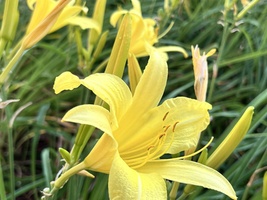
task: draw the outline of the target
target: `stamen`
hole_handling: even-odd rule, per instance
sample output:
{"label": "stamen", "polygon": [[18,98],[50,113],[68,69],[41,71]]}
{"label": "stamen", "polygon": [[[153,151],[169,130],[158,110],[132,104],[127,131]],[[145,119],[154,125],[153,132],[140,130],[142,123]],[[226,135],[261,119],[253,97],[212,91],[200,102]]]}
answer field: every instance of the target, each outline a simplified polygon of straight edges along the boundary
{"label": "stamen", "polygon": [[147,150],[149,151],[155,147],[155,145],[152,145],[148,147]]}
{"label": "stamen", "polygon": [[164,116],[163,118],[163,122],[165,120],[169,113],[168,111]]}
{"label": "stamen", "polygon": [[[132,160],[129,162],[127,162],[127,164],[131,164],[132,168],[136,169],[142,166],[150,160],[153,159],[160,157],[159,155],[158,157],[158,152],[160,151],[162,146],[164,143],[166,134],[164,133],[162,134],[161,134],[157,137],[157,141],[154,141],[156,142],[152,144],[154,145],[149,145],[147,149],[147,154],[144,159],[143,157],[142,159],[139,158],[137,162]],[[141,161],[139,164],[138,161]]]}
{"label": "stamen", "polygon": [[210,141],[203,147],[197,151],[191,154],[185,156],[179,157],[177,158],[181,159],[185,159],[193,156],[198,154],[208,147],[211,143],[212,142],[214,137],[211,137]]}
{"label": "stamen", "polygon": [[173,126],[172,132],[173,131],[174,132],[177,124],[180,122],[179,121],[175,122],[175,124]]}
{"label": "stamen", "polygon": [[160,139],[167,134],[164,133],[160,135],[159,138]]}
{"label": "stamen", "polygon": [[167,132],[167,131],[171,125],[167,125],[169,126],[163,126],[164,130],[162,131],[166,132]]}

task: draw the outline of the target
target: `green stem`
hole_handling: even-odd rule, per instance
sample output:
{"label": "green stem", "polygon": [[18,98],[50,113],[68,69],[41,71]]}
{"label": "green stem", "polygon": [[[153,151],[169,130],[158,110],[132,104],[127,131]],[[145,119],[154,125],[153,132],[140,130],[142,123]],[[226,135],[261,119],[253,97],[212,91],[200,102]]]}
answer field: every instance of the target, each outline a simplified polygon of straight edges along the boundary
{"label": "green stem", "polygon": [[[31,177],[33,182],[37,181],[36,180],[36,163],[37,147],[39,139],[40,135],[39,137],[39,133],[36,129],[34,132],[34,136],[32,140],[31,147]],[[39,199],[38,198],[37,190],[35,188],[33,191],[35,199]]]}
{"label": "green stem", "polygon": [[84,148],[88,142],[88,141],[92,134],[95,128],[91,126],[85,125],[81,125],[79,128],[77,135],[75,139],[75,142],[73,147],[71,151],[71,165],[75,164],[78,160]]}
{"label": "green stem", "polygon": [[78,62],[79,64],[78,65],[80,69],[81,69],[85,76],[86,74],[86,72],[84,72],[85,64],[84,60],[83,49],[81,33],[80,28],[75,27],[74,29],[74,33],[77,50],[78,58],[79,61]]}
{"label": "green stem", "polygon": [[[267,169],[267,166],[266,166],[262,168],[260,167],[264,164],[264,160],[265,162],[267,158],[267,151],[266,149],[261,159],[256,168],[257,170],[252,174],[256,174]],[[248,184],[247,184],[241,200],[245,200],[248,199],[250,189],[252,185],[252,182],[255,180],[251,178],[251,181],[250,179]],[[252,175],[251,177],[256,177]]]}
{"label": "green stem", "polygon": [[1,59],[2,55],[7,43],[6,39],[2,38],[0,38],[0,57]]}
{"label": "green stem", "polygon": [[[225,10],[224,22],[225,20],[224,27],[222,37],[221,43],[220,46],[218,53],[219,53],[218,55],[217,62],[217,66],[220,66],[220,63],[223,53],[225,47],[229,32],[229,25],[227,21],[226,23],[227,17],[227,10]],[[213,94],[215,86],[216,81],[216,77],[213,76],[212,79],[211,83],[210,83],[208,95],[207,102],[211,102],[211,101]]]}
{"label": "green stem", "polygon": [[50,193],[52,195],[54,195],[55,192],[64,186],[64,185],[68,180],[70,177],[85,169],[86,168],[86,164],[85,166],[84,162],[82,162],[77,165],[73,167],[68,170],[63,174],[53,183],[53,187]]}
{"label": "green stem", "polygon": [[103,61],[103,62],[98,65],[92,73],[92,74],[102,72],[100,71],[105,71],[103,70],[107,64],[109,60],[109,56],[108,58]]}
{"label": "green stem", "polygon": [[8,127],[8,145],[9,159],[10,175],[10,181],[11,195],[11,199],[14,199],[15,198],[15,194],[14,192],[15,188],[15,184],[14,167],[14,143],[12,127]]}
{"label": "green stem", "polygon": [[[42,192],[44,196],[41,199],[47,200],[53,197],[57,191],[63,187],[70,177],[76,174],[85,169],[86,169],[86,164],[85,166],[84,162],[81,162],[68,170],[64,173],[57,179],[53,182],[51,182],[52,189],[51,190],[47,188],[45,188]],[[93,177],[95,176],[91,175],[93,179]]]}
{"label": "green stem", "polygon": [[180,183],[178,182],[173,182],[172,188],[169,195],[170,199],[171,200],[175,200],[177,195],[178,188]]}
{"label": "green stem", "polygon": [[24,51],[23,47],[22,49],[21,47],[16,53],[14,56],[7,65],[4,69],[0,76],[0,84],[4,83],[6,80],[10,72],[12,72],[12,70],[15,65],[21,57],[23,55]]}
{"label": "green stem", "polygon": [[189,195],[184,193],[176,200],[185,200],[188,196]]}
{"label": "green stem", "polygon": [[235,20],[238,21],[236,20],[241,20],[247,12],[251,9],[253,8],[251,7],[253,7],[261,0],[254,0],[250,2],[243,10],[239,12]]}
{"label": "green stem", "polygon": [[14,192],[15,188],[15,184],[14,167],[14,145],[13,132],[12,128],[13,124],[10,124],[11,114],[11,110],[10,106],[7,106],[5,109],[7,122],[8,124],[7,128],[8,140],[8,145],[9,163],[9,171],[10,193],[11,199],[15,199],[15,194]]}
{"label": "green stem", "polygon": [[5,186],[3,178],[2,168],[1,163],[1,156],[0,159],[0,199],[2,200],[6,200]]}

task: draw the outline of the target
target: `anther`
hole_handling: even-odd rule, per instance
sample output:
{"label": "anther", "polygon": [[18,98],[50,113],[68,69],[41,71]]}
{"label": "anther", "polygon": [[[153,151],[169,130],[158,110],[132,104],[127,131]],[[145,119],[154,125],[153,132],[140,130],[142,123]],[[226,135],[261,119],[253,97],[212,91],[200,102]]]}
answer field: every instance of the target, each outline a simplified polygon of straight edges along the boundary
{"label": "anther", "polygon": [[173,125],[172,131],[174,132],[177,124],[180,122],[178,121],[174,123],[176,124]]}
{"label": "anther", "polygon": [[154,148],[156,146],[152,145],[150,146],[149,146],[147,150],[150,150]]}
{"label": "anther", "polygon": [[165,132],[169,129],[170,125],[166,126],[163,126],[164,130],[163,131]]}
{"label": "anther", "polygon": [[163,119],[163,121],[166,119],[169,113],[168,111],[164,116]]}
{"label": "anther", "polygon": [[166,133],[162,134],[159,136],[159,140],[160,139],[167,134],[164,134]]}

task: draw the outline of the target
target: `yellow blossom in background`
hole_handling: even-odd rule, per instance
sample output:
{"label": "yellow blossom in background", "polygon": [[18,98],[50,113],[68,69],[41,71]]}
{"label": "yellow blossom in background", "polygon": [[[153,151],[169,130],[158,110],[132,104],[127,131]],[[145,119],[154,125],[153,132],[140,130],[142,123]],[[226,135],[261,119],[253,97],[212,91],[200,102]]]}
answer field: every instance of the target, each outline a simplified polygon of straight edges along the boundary
{"label": "yellow blossom in background", "polygon": [[[85,15],[88,11],[88,8],[84,6],[80,6],[74,5],[74,1],[69,1],[69,2],[62,11],[59,16],[56,22],[52,27],[49,32],[50,33],[55,31],[67,25],[76,25],[81,27],[82,29],[93,28],[100,32],[100,28],[97,22],[91,19],[91,18],[79,16],[79,15],[82,11]],[[59,1],[51,0],[45,0],[47,1],[39,0],[28,0],[27,2],[30,9],[33,10],[33,14],[31,20],[27,29],[27,34],[33,30],[40,22],[41,21],[45,19],[49,14],[56,6]]]}
{"label": "yellow blossom in background", "polygon": [[62,0],[52,5],[51,6],[51,2],[54,2],[49,0],[48,1],[44,1],[38,0],[35,5],[35,8],[30,21],[25,35],[23,39],[21,47],[17,53],[22,50],[22,52],[27,49],[30,48],[38,42],[49,33],[49,32],[56,22],[60,14],[65,7],[69,2],[71,0]]}
{"label": "yellow blossom in background", "polygon": [[85,17],[77,16],[82,12],[87,13],[88,8],[74,5],[73,6],[74,2],[69,0],[54,1],[56,0],[28,0],[27,3],[30,9],[33,9],[33,13],[31,19],[27,28],[26,34],[23,43],[28,48],[34,45],[46,35],[59,29],[67,25],[77,25],[84,29],[91,28],[96,29],[94,30],[100,31],[100,28],[97,22],[92,19]]}
{"label": "yellow blossom in background", "polygon": [[48,34],[59,29],[68,24],[74,25],[78,25],[84,29],[88,28],[92,28],[100,32],[100,27],[98,23],[94,20],[86,17],[79,17],[78,14],[83,11],[83,12],[87,12],[87,8],[79,6],[75,6],[71,5],[75,2],[68,0],[61,0],[57,1],[53,0],[29,0],[27,1],[29,8],[33,9],[33,13],[30,21],[25,35],[22,40],[21,46],[0,75],[0,84],[4,82],[7,78],[10,72],[21,56],[23,55],[24,51],[32,47],[33,46]]}
{"label": "yellow blossom in background", "polygon": [[[137,0],[132,0],[132,3],[133,7],[130,11],[122,9],[117,10],[119,11],[114,12],[110,18],[110,22],[114,27],[118,24],[120,24],[119,21],[123,15],[129,12],[131,14],[133,23],[132,24],[132,35],[129,53],[133,54],[137,57],[148,56],[151,48],[147,47],[148,46],[152,46],[156,43],[158,42],[158,30],[157,23],[154,19],[150,18],[143,18],[141,8],[140,2]],[[176,46],[163,46],[165,47],[160,47],[157,49],[163,52],[168,52],[173,51],[182,53],[185,57],[187,57],[187,53],[186,52],[183,48]]]}
{"label": "yellow blossom in background", "polygon": [[[235,193],[230,183],[219,173],[213,169],[196,162],[185,160],[181,157],[168,159],[159,159],[165,154],[176,154],[186,150],[196,145],[195,135],[197,135],[207,127],[209,123],[209,115],[208,110],[211,109],[211,105],[207,103],[183,97],[169,99],[158,105],[162,97],[166,85],[168,70],[166,60],[162,57],[161,53],[156,52],[152,52],[149,61],[145,70],[141,77],[133,95],[127,85],[117,76],[105,73],[101,74],[94,74],[89,76],[84,79],[80,79],[69,72],[65,72],[55,79],[54,91],[58,93],[64,90],[71,90],[80,86],[81,84],[91,90],[109,105],[110,111],[100,106],[91,104],[78,106],[72,109],[64,116],[63,121],[73,122],[83,124],[91,125],[103,131],[104,133],[88,156],[78,166],[78,172],[80,165],[90,170],[101,172],[109,174],[109,195],[111,199],[167,199],[167,191],[164,179],[201,186],[219,191],[224,193],[233,199],[237,199]],[[71,169],[75,172],[75,166]]]}

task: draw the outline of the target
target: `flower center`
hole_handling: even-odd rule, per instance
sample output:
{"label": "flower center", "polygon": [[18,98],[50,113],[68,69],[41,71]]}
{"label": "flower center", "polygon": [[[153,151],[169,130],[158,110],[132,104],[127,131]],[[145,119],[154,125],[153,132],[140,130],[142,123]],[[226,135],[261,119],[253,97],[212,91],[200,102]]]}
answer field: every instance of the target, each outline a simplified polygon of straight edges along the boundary
{"label": "flower center", "polygon": [[165,154],[172,144],[172,143],[174,139],[174,134],[176,127],[176,125],[180,122],[176,121],[174,124],[168,125],[164,125],[164,121],[165,121],[169,113],[168,111],[163,117],[162,121],[163,123],[162,128],[153,139],[134,148],[125,152],[120,152],[120,154],[123,159],[131,168],[136,169],[142,166],[149,161],[158,159],[159,158],[163,155]]}

